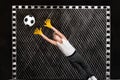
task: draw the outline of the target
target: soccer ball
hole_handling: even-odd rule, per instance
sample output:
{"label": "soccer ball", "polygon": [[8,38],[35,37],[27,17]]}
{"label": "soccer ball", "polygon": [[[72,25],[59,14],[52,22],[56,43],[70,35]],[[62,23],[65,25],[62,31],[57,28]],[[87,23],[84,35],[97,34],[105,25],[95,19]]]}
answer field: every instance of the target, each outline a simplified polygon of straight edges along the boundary
{"label": "soccer ball", "polygon": [[34,16],[28,15],[26,15],[24,19],[24,24],[29,26],[30,27],[31,27],[35,24],[35,20]]}

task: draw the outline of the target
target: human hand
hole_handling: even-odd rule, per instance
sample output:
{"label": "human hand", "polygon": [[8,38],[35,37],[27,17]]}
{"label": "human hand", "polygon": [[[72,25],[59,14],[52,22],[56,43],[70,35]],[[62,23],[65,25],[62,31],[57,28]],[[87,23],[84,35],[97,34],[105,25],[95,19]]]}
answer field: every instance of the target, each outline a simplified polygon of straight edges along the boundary
{"label": "human hand", "polygon": [[42,35],[43,34],[42,29],[41,27],[40,29],[40,31],[37,27],[34,32],[35,35]]}
{"label": "human hand", "polygon": [[53,26],[51,24],[51,20],[50,19],[46,19],[45,24],[44,26],[51,29]]}

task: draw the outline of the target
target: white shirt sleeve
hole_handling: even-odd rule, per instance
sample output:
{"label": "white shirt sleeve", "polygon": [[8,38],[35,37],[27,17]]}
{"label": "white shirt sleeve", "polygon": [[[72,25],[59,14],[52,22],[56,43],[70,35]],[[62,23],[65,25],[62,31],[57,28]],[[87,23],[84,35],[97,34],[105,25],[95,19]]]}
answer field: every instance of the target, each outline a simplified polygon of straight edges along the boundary
{"label": "white shirt sleeve", "polygon": [[72,46],[68,40],[62,39],[63,43],[61,43],[57,42],[57,45],[58,47],[65,56],[70,56],[71,55],[75,52],[75,48]]}

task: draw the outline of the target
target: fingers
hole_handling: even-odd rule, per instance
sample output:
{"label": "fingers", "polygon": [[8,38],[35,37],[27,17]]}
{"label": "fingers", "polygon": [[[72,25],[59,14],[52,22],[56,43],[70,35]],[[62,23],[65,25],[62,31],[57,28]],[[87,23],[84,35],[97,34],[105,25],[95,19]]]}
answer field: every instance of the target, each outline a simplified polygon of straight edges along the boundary
{"label": "fingers", "polygon": [[51,21],[50,19],[46,19],[45,24],[44,26],[51,29],[52,28]]}
{"label": "fingers", "polygon": [[39,29],[37,27],[34,32],[34,34],[38,34]]}
{"label": "fingers", "polygon": [[43,34],[42,29],[43,28],[38,29],[37,27],[34,32],[35,35],[42,35]]}
{"label": "fingers", "polygon": [[46,27],[47,27],[47,25],[43,25]]}
{"label": "fingers", "polygon": [[[45,24],[44,26],[48,28],[52,29],[53,26],[51,24],[51,20],[50,19],[46,19]],[[38,35],[42,35],[42,33],[43,35],[42,28],[38,29],[39,28],[36,28],[33,34]]]}
{"label": "fingers", "polygon": [[41,27],[40,29],[40,35],[42,35],[43,34],[42,29]]}
{"label": "fingers", "polygon": [[45,23],[46,22],[51,22],[51,20],[50,19],[46,19]]}

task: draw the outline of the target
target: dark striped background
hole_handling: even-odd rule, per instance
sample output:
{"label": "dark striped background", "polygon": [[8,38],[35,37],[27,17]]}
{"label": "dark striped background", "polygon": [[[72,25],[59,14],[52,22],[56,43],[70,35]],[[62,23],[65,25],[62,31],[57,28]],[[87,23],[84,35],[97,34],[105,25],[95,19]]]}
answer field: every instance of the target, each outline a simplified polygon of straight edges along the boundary
{"label": "dark striped background", "polygon": [[[106,65],[105,66],[106,58],[106,13],[106,9],[33,9],[29,10],[21,9],[22,10],[17,9],[17,78],[20,79],[80,79],[81,77],[75,69],[71,66],[69,62],[66,58],[60,51],[58,48],[50,44],[43,39],[39,36],[35,35],[33,35],[34,29],[37,27],[43,27],[43,28],[44,35],[45,33],[48,37],[52,38],[52,34],[54,32],[44,27],[43,26],[44,21],[49,17],[52,21],[52,25],[54,26],[63,33],[74,47],[78,50],[83,57],[89,64],[98,80],[102,80],[105,79]],[[32,15],[36,18],[36,22],[34,26],[30,28],[30,27],[24,25],[23,20],[24,17],[29,14]]]}

